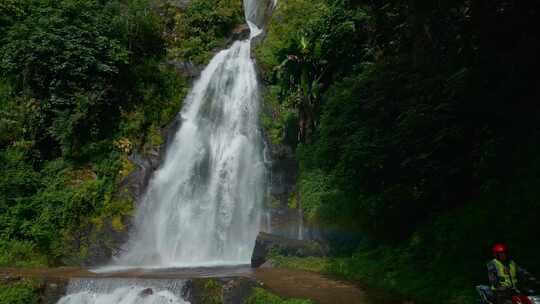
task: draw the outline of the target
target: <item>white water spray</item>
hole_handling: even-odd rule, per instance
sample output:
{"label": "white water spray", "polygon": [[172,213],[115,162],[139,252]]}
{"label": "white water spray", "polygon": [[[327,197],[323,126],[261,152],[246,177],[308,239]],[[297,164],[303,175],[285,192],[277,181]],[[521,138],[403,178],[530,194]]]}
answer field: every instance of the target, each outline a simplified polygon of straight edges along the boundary
{"label": "white water spray", "polygon": [[74,279],[70,281],[67,290],[67,294],[57,304],[190,304],[182,299],[182,290],[184,285],[183,281],[143,280],[107,279]]}

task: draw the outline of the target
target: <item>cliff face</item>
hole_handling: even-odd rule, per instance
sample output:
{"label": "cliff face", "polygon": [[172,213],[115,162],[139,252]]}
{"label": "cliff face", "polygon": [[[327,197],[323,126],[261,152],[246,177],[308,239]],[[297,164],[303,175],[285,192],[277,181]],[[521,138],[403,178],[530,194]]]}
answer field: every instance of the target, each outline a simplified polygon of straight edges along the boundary
{"label": "cliff face", "polygon": [[[299,166],[296,154],[295,146],[297,135],[294,130],[284,129],[283,134],[279,134],[280,140],[270,140],[272,131],[267,128],[263,131],[267,134],[267,156],[271,161],[269,168],[269,197],[266,212],[266,216],[263,220],[266,225],[266,232],[290,239],[318,239],[320,234],[317,227],[311,223],[305,223],[297,197],[297,183],[299,172]],[[279,4],[272,0],[261,0],[266,2],[259,9],[252,13],[257,19],[257,26],[263,26],[264,31],[253,40],[253,54],[258,54],[257,49],[262,47],[274,10],[279,8]],[[270,119],[275,119],[280,116],[280,108],[264,99],[263,104],[264,111],[263,115]],[[263,66],[258,66],[261,78],[265,79],[265,71]]]}

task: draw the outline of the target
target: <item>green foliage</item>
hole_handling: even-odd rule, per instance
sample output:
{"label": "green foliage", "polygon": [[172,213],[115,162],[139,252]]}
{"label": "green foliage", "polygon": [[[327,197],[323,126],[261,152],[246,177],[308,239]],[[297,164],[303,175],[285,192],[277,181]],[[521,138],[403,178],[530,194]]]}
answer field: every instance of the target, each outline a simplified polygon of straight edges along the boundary
{"label": "green foliage", "polygon": [[261,121],[266,132],[268,139],[274,144],[284,143],[294,147],[296,147],[298,130],[297,131],[298,121],[298,116],[295,110],[285,103],[280,103],[279,98],[279,86],[268,86],[264,96],[264,101],[268,109],[267,113],[263,113]]}
{"label": "green foliage", "polygon": [[26,1],[10,0],[5,0],[0,3],[0,37],[5,36],[5,29],[9,27],[14,22],[19,18],[24,15],[26,8]]}
{"label": "green foliage", "polygon": [[[121,111],[128,111],[139,105],[156,108],[155,103],[170,97],[167,82],[169,78],[154,60],[164,57],[165,45],[161,36],[162,24],[158,17],[149,10],[145,1],[133,0],[126,4],[116,1],[99,2],[92,0],[77,1],[65,0],[34,2],[25,12],[18,22],[7,28],[0,51],[2,72],[13,85],[13,92],[23,92],[30,97],[32,111],[27,128],[31,130],[38,139],[39,150],[46,156],[56,156],[59,148],[64,156],[83,158],[84,145],[108,138],[117,127]],[[161,97],[157,92],[164,92]]]}
{"label": "green foliage", "polygon": [[28,281],[23,281],[12,284],[8,284],[0,283],[0,304],[35,304],[39,303],[39,297],[36,291],[37,288],[35,283]]}
{"label": "green foliage", "polygon": [[302,208],[306,217],[311,220],[319,219],[327,215],[321,209],[325,200],[331,198],[334,190],[331,188],[331,184],[324,172],[317,170],[318,171],[307,172],[303,172],[299,182],[299,191],[302,204]]}
{"label": "green foliage", "polygon": [[[264,69],[264,79],[271,87],[270,105],[278,109],[277,113],[297,112],[300,144],[298,154],[301,166],[300,189],[301,204],[309,216],[356,227],[371,236],[391,241],[407,238],[421,225],[439,213],[458,208],[468,201],[484,198],[492,192],[505,191],[497,186],[512,180],[528,161],[536,161],[534,144],[540,133],[529,131],[540,114],[532,102],[536,93],[536,77],[527,66],[528,62],[536,62],[527,47],[501,50],[490,48],[487,41],[477,41],[475,37],[488,35],[502,44],[517,40],[507,31],[510,27],[495,22],[492,26],[468,27],[471,18],[488,22],[500,17],[510,24],[521,24],[515,13],[526,12],[526,7],[516,6],[497,18],[496,7],[506,7],[505,1],[499,1],[488,9],[480,9],[465,0],[441,5],[420,4],[413,1],[390,1],[385,5],[339,1],[305,2],[298,0],[281,4],[274,16],[266,41],[257,48],[257,56]],[[492,70],[499,57],[516,58],[523,53],[528,58],[513,63],[507,62],[497,70]],[[524,36],[533,38],[535,19],[527,19],[528,27],[523,27]],[[506,102],[517,89],[523,104],[519,105]],[[268,124],[271,139],[283,123]],[[522,146],[526,152],[519,152],[511,147],[517,145]],[[508,78],[522,70],[521,78]],[[509,79],[508,85],[498,85],[502,79]],[[466,13],[477,8],[477,14],[473,16]],[[535,43],[531,46],[537,51],[539,44]],[[501,124],[512,127],[501,128]]]}
{"label": "green foliage", "polygon": [[183,60],[192,61],[197,64],[206,63],[210,58],[214,50],[223,44],[225,40],[230,34],[235,26],[244,23],[243,18],[243,10],[242,1],[238,0],[195,0],[187,7],[181,11],[175,12],[174,38],[172,42],[171,55],[174,58],[178,58]]}
{"label": "green foliage", "polygon": [[[92,237],[87,231],[99,231],[105,221],[110,221],[114,229],[123,229],[122,217],[131,214],[133,201],[126,195],[117,193],[117,182],[133,169],[124,164],[131,150],[161,144],[160,128],[169,123],[178,110],[186,90],[186,81],[162,63],[165,55],[165,41],[162,36],[164,21],[153,11],[146,0],[115,1],[73,0],[45,1],[7,1],[0,4],[0,27],[2,46],[0,50],[0,211],[0,243],[4,252],[0,258],[1,265],[36,266],[59,263],[66,256],[86,257]],[[131,144],[128,150],[115,144],[126,141]]]}
{"label": "green foliage", "polygon": [[[280,106],[286,108],[279,113],[288,114],[294,109],[297,136],[289,136],[295,141],[291,146],[296,147],[296,139],[302,142],[310,141],[319,122],[319,118],[322,102],[322,93],[331,81],[345,73],[351,72],[356,66],[351,62],[356,62],[365,57],[364,45],[367,38],[364,32],[359,30],[369,22],[368,15],[362,10],[346,10],[339,2],[331,3],[324,1],[311,1],[295,0],[280,4],[270,25],[268,35],[264,42],[256,50],[256,55],[263,69],[266,82],[273,86],[274,95]],[[281,121],[293,122],[288,119],[280,118]]]}
{"label": "green foliage", "polygon": [[158,15],[147,0],[75,0],[9,1],[0,3],[0,170],[0,244],[4,252],[0,259],[1,265],[37,266],[68,261],[82,262],[91,253],[88,249],[107,222],[116,230],[124,230],[124,217],[132,215],[133,203],[129,193],[118,193],[117,184],[135,168],[127,157],[135,149],[143,154],[163,143],[161,132],[174,118],[188,89],[188,80],[164,63],[168,51],[178,47],[183,60],[207,61],[214,48],[221,45],[234,27],[243,22],[242,2],[238,0],[197,0],[183,10],[170,7],[162,16]]}
{"label": "green foliage", "polygon": [[221,285],[214,280],[210,280],[204,284],[205,292],[204,291],[203,301],[204,303],[213,304],[217,304],[221,303],[221,298],[220,300],[221,292]]}
{"label": "green foliage", "polygon": [[110,31],[109,22],[117,22],[113,11],[108,10],[93,1],[62,1],[57,5],[52,4],[33,7],[26,18],[12,27],[4,39],[7,43],[2,48],[2,67],[5,72],[15,76],[39,96],[47,96],[54,95],[60,98],[78,89],[86,88],[96,82],[103,82],[111,79],[123,65],[128,63],[129,52],[118,40],[122,38],[122,33]]}
{"label": "green foliage", "polygon": [[284,268],[291,269],[308,271],[321,273],[326,271],[329,266],[331,261],[327,258],[321,257],[298,257],[292,256],[272,255],[271,260],[272,264],[280,268]]}
{"label": "green foliage", "polygon": [[193,280],[194,287],[199,291],[196,295],[196,301],[205,304],[216,304],[223,303],[222,298],[222,291],[224,287],[219,281],[213,278],[201,278]]}
{"label": "green foliage", "polygon": [[160,133],[161,128],[166,127],[174,118],[180,109],[183,99],[187,93],[188,83],[187,79],[178,77],[173,70],[153,60],[135,66],[133,76],[137,85],[131,89],[133,92],[133,97],[136,102],[133,106],[123,108],[120,114],[117,137],[128,138],[132,143],[134,148],[143,148],[145,144],[157,145],[162,141]]}
{"label": "green foliage", "polygon": [[0,240],[0,266],[5,267],[42,267],[47,265],[47,261],[46,256],[38,254],[34,243],[29,241],[22,241],[14,240],[10,241]]}
{"label": "green foliage", "polygon": [[[319,1],[314,3],[297,0],[279,4],[265,42],[256,49],[257,57],[263,68],[264,80],[271,88],[267,104],[276,109],[275,113],[297,113],[297,154],[301,169],[298,189],[300,204],[308,217],[367,236],[375,246],[363,248],[354,256],[337,260],[328,271],[397,291],[403,295],[428,302],[435,298],[457,303],[469,301],[473,292],[470,287],[485,280],[483,265],[489,245],[497,240],[510,243],[517,261],[538,273],[538,247],[529,229],[536,226],[540,193],[536,186],[539,167],[538,146],[540,135],[536,126],[540,113],[537,106],[539,65],[535,54],[540,51],[538,13],[532,5],[503,0],[484,5],[476,1],[421,2],[417,1]],[[283,141],[283,119],[274,114],[274,121],[265,125],[272,140]]]}
{"label": "green foliage", "polygon": [[[11,254],[28,249],[26,253],[19,257],[32,256],[33,249],[54,259],[67,252],[66,246],[76,232],[82,229],[89,224],[89,219],[92,215],[104,213],[111,215],[121,213],[123,209],[111,208],[114,176],[107,176],[107,172],[101,172],[88,169],[76,169],[64,161],[60,160],[46,162],[40,172],[35,171],[29,164],[22,150],[9,149],[2,154],[2,171],[6,173],[0,182],[1,196],[1,214],[2,224],[0,228],[2,232],[2,239],[15,240],[26,240],[22,243],[16,242],[7,242],[6,246],[10,247]],[[116,167],[109,167],[108,170],[114,171]],[[25,262],[24,258],[21,263]]]}
{"label": "green foliage", "polygon": [[[438,216],[418,229],[406,240],[391,244],[362,246],[349,256],[344,256],[325,258],[302,258],[274,255],[270,258],[276,266],[287,268],[321,272],[356,282],[360,282],[372,288],[394,294],[402,298],[409,298],[421,303],[431,303],[433,298],[438,298],[443,303],[473,303],[475,295],[474,285],[487,283],[485,264],[490,258],[490,245],[496,242],[507,242],[511,248],[514,260],[533,274],[540,273],[540,267],[536,254],[540,248],[536,242],[531,242],[530,233],[530,223],[539,211],[535,191],[531,188],[520,182],[511,186],[516,190],[508,201],[499,197],[494,197],[478,202],[470,202],[465,206]],[[500,210],[513,210],[506,214]]]}
{"label": "green foliage", "polygon": [[278,8],[274,13],[268,28],[268,34],[264,41],[256,49],[257,58],[262,67],[267,70],[272,69],[278,66],[286,59],[287,51],[292,43],[296,42],[302,34],[308,30],[311,26],[311,22],[319,19],[321,15],[328,10],[324,1],[291,0],[281,3]]}
{"label": "green foliage", "polygon": [[84,139],[83,132],[87,132],[89,137],[100,133],[100,126],[111,127],[100,119],[102,111],[111,111],[107,99],[112,98],[105,89],[106,83],[115,81],[120,69],[128,64],[129,51],[120,42],[120,33],[112,32],[106,26],[113,17],[114,13],[92,1],[63,1],[56,5],[36,4],[22,20],[11,27],[3,39],[4,43],[0,52],[2,59],[2,71],[12,78],[17,85],[31,91],[34,97],[41,99],[38,105],[40,127],[50,132],[50,136],[67,148],[73,147],[76,140]]}
{"label": "green foliage", "polygon": [[472,281],[461,273],[462,269],[452,269],[454,265],[450,262],[443,263],[439,261],[428,265],[421,264],[410,255],[406,248],[397,248],[392,247],[369,251],[360,251],[349,258],[334,259],[324,271],[350,280],[363,282],[372,288],[383,290],[403,298],[413,299],[420,303],[431,303],[435,297],[443,303],[472,303],[476,300],[474,286],[478,281]]}
{"label": "green foliage", "polygon": [[263,288],[255,288],[253,294],[247,299],[246,304],[309,304],[313,302],[307,300],[293,299],[289,299],[285,300],[276,295],[271,293]]}

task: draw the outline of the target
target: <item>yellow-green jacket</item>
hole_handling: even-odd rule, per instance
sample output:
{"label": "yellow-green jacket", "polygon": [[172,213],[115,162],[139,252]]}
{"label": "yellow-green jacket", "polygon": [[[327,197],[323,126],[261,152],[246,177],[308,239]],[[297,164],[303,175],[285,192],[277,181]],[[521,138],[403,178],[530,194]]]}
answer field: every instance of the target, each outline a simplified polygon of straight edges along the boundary
{"label": "yellow-green jacket", "polygon": [[503,263],[496,259],[492,259],[487,265],[489,278],[491,287],[493,290],[510,289],[517,289],[518,285],[519,279],[524,277],[529,276],[528,272],[518,266],[515,262],[511,260],[507,263]]}

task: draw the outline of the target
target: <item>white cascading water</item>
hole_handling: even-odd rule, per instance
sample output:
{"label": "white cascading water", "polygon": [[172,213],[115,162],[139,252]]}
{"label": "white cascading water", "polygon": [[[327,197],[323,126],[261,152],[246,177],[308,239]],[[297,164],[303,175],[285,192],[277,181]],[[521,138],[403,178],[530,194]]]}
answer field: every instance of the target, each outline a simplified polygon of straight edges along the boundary
{"label": "white cascading water", "polygon": [[[261,207],[265,194],[265,177],[266,171],[263,155],[263,141],[259,124],[259,89],[255,67],[250,55],[251,39],[260,33],[261,18],[258,7],[260,0],[244,0],[246,19],[251,31],[250,39],[235,42],[229,49],[219,52],[204,70],[184,102],[183,110],[178,114],[181,124],[167,150],[164,161],[152,178],[135,217],[134,230],[122,253],[114,259],[112,267],[104,267],[102,271],[131,267],[142,268],[165,268],[249,264],[256,237],[260,228]],[[70,282],[67,294],[57,304],[163,304],[184,304],[177,283],[161,284],[146,280],[77,279]]]}
{"label": "white cascading water", "polygon": [[[245,264],[249,263],[260,224],[260,214],[264,193],[265,165],[263,159],[263,143],[259,123],[259,89],[255,67],[250,55],[251,39],[236,42],[228,49],[217,54],[205,69],[187,97],[179,117],[181,125],[167,149],[164,161],[151,180],[143,202],[137,212],[134,231],[123,253],[114,260],[115,266],[150,267],[188,267]],[[250,12],[254,10],[258,1],[245,1],[246,18],[250,25],[252,37],[260,32],[252,21]]]}
{"label": "white cascading water", "polygon": [[182,299],[182,293],[184,285],[183,281],[148,280],[104,279],[72,279],[67,288],[67,295],[60,299],[58,304],[190,304]]}

